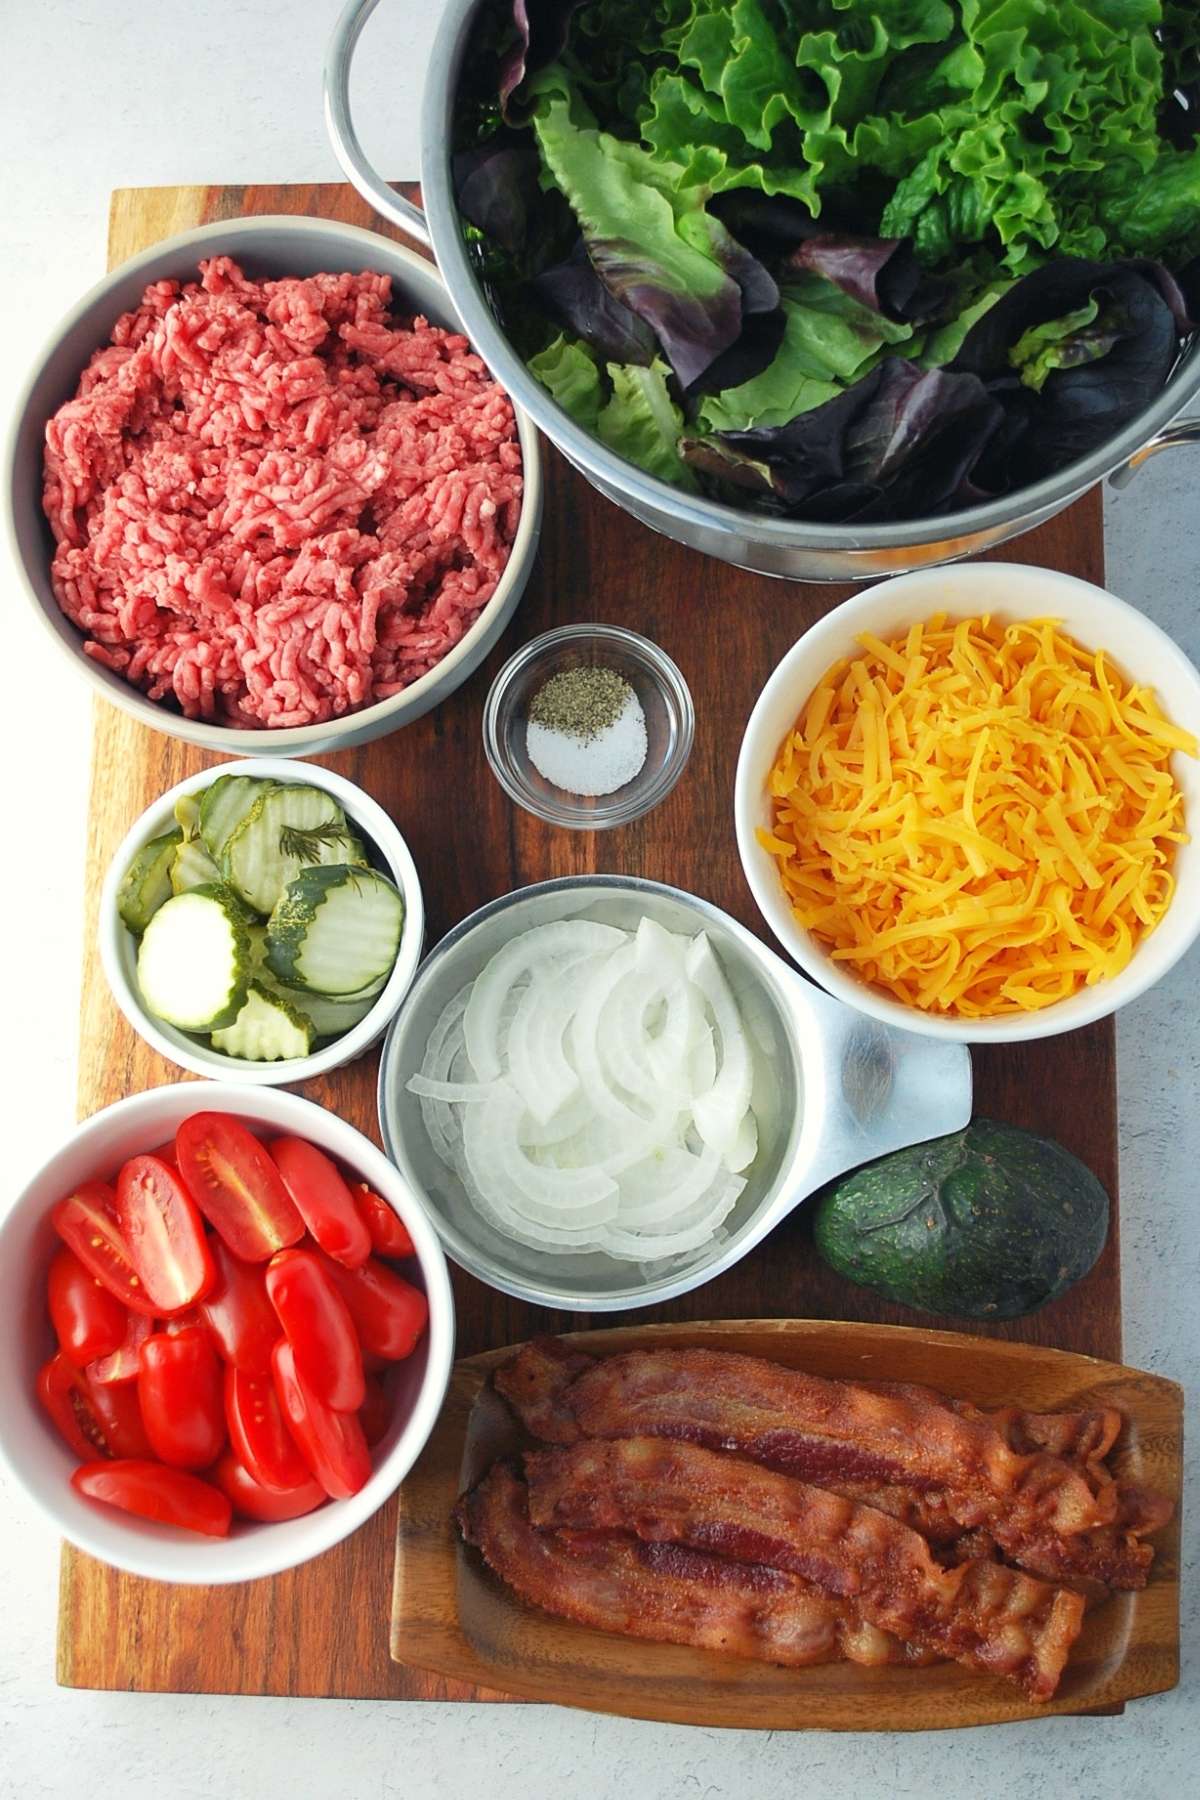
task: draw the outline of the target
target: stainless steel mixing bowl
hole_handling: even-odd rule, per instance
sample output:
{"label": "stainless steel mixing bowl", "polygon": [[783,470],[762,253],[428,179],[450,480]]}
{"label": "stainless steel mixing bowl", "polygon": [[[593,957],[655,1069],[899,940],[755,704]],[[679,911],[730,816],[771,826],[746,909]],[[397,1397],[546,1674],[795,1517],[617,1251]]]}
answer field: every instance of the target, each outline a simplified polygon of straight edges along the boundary
{"label": "stainless steel mixing bowl", "polygon": [[[449,1256],[493,1287],[535,1303],[576,1311],[612,1311],[656,1303],[697,1287],[741,1259],[803,1199],[832,1177],[877,1156],[963,1127],[971,1115],[972,1078],[968,1049],[889,1028],[835,1001],[800,976],[729,915],[690,893],[634,877],[590,875],[555,880],[518,890],[480,909],[451,931],[427,958],[388,1034],[380,1067],[379,1112],[386,1151],[426,1203]],[[429,1142],[418,1099],[407,1090],[406,1081],[420,1068],[429,1034],[445,1006],[513,936],[553,920],[582,916],[631,930],[646,915],[667,929],[692,935],[706,930],[734,991],[755,1053],[754,1106],[759,1126],[759,1152],[723,1235],[687,1261],[651,1269],[596,1253],[553,1254],[529,1249],[499,1234],[481,1218]]]}
{"label": "stainless steel mixing bowl", "polygon": [[853,581],[888,575],[963,557],[1009,540],[1048,519],[1108,475],[1120,485],[1149,455],[1175,444],[1200,442],[1200,417],[1170,423],[1200,388],[1200,338],[1192,343],[1165,388],[1150,396],[1138,417],[1092,454],[1017,493],[965,510],[902,523],[843,525],[805,523],[748,511],[690,495],[640,470],[575,423],[554,401],[511,346],[478,281],[464,243],[451,174],[452,131],[459,70],[481,0],[446,0],[425,81],[421,123],[421,179],[424,213],[396,194],[365,153],[351,114],[350,89],[354,52],[379,0],[348,0],[330,41],[325,70],[326,121],[338,160],[357,189],[382,215],[433,249],[450,295],[475,345],[503,385],[571,462],[608,498],[666,536],[738,566],[794,579]]}

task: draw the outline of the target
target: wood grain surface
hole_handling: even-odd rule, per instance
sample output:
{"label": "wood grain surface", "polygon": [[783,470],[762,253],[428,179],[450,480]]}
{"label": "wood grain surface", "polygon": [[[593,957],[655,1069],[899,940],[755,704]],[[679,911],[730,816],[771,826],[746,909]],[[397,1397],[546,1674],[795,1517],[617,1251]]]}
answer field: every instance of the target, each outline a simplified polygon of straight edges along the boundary
{"label": "wood grain surface", "polygon": [[[514,623],[491,660],[447,703],[400,733],[327,762],[370,792],[395,818],[415,855],[426,895],[430,943],[479,904],[524,884],[555,875],[603,871],[646,875],[696,892],[763,930],[740,871],[732,829],[733,772],[742,729],[766,676],[797,636],[850,590],[779,582],[730,568],[654,535],[600,497],[547,446],[545,519],[539,560]],[[347,1543],[299,1571],[238,1589],[174,1590],[111,1571],[67,1548],[62,1564],[58,1676],[67,1685],[125,1689],[367,1697],[477,1697],[476,1690],[398,1666],[388,1657],[388,1627],[395,1503]],[[691,685],[697,712],[696,748],[683,780],[661,808],[629,828],[594,834],[556,832],[513,807],[490,776],[481,746],[481,714],[489,680],[518,643],[555,624],[592,619],[631,625],[665,646]],[[96,703],[86,872],[87,910],[82,993],[79,1110],[82,1117],[134,1090],[181,1079],[181,1073],[138,1038],[111,1002],[95,950],[95,903],[105,867],[128,824],[168,785],[217,760],[140,726],[112,707]],[[975,1052],[978,1111],[1053,1135],[1086,1160],[1117,1199],[1114,1037],[1107,1022],[1066,1038]],[[842,1282],[815,1261],[803,1210],[740,1265],[706,1287],[638,1319],[805,1317],[911,1323],[921,1318]],[[170,233],[212,220],[264,213],[317,214],[395,234],[345,185],[124,190],[113,197],[109,251],[114,264]],[[1116,1208],[1108,1247],[1086,1281],[1032,1318],[994,1327],[995,1334],[1119,1360],[1122,1345]],[[459,1344],[464,1355],[520,1340],[539,1330],[580,1326],[492,1291],[455,1270]],[[1103,581],[1100,499],[1096,493],[1008,550],[1008,556]],[[377,1138],[374,1055],[307,1086],[306,1093]]]}
{"label": "wood grain surface", "polygon": [[[393,1619],[393,1653],[446,1675],[502,1682],[527,1698],[670,1722],[769,1729],[918,1730],[978,1725],[1101,1709],[1175,1686],[1179,1677],[1179,1515],[1154,1539],[1156,1556],[1146,1590],[1115,1595],[1089,1613],[1053,1703],[1032,1703],[1003,1678],[982,1677],[950,1662],[923,1669],[864,1668],[843,1662],[793,1670],[681,1646],[646,1642],[588,1629],[526,1606],[461,1543],[449,1517],[454,1499],[493,1463],[527,1442],[487,1378],[511,1353],[492,1351],[456,1364],[445,1406],[423,1457],[400,1494]],[[642,1348],[707,1348],[763,1357],[822,1376],[898,1380],[945,1387],[985,1408],[1014,1404],[1035,1412],[1116,1406],[1127,1420],[1112,1461],[1115,1476],[1179,1501],[1184,1397],[1177,1384],[1146,1373],[1038,1346],[932,1331],[846,1322],[752,1321],[588,1331],[580,1346],[604,1354]]]}

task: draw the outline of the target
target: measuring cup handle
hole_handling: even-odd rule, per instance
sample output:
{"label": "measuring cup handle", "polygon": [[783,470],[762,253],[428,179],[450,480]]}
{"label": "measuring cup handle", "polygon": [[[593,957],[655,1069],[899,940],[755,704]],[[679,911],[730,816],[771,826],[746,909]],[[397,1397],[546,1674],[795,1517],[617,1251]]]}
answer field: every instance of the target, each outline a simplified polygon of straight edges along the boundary
{"label": "measuring cup handle", "polygon": [[789,997],[801,1044],[803,1118],[799,1145],[779,1217],[837,1175],[879,1156],[961,1129],[970,1121],[972,1105],[972,1068],[968,1047],[885,1026],[837,1001],[789,970]]}
{"label": "measuring cup handle", "polygon": [[432,243],[424,212],[401,196],[380,177],[365,154],[352,119],[350,104],[351,67],[359,38],[380,0],[349,0],[339,18],[328,48],[323,74],[324,104],[327,128],[340,166],[361,194],[369,198],[379,213],[428,248]]}

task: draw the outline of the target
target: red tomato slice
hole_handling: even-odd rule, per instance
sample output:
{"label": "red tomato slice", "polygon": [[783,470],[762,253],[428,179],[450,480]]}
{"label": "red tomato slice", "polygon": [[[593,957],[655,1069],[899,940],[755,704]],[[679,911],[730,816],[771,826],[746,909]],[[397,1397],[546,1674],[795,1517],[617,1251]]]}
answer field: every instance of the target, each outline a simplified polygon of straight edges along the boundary
{"label": "red tomato slice", "polygon": [[168,1316],[162,1321],[160,1329],[169,1336],[177,1336],[186,1331],[199,1328],[206,1331],[199,1307]]}
{"label": "red tomato slice", "polygon": [[212,1284],[215,1272],[199,1212],[176,1172],[160,1159],[149,1154],[132,1157],[120,1170],[117,1182],[117,1216],[122,1235],[143,1289],[160,1314],[179,1312],[200,1299]]}
{"label": "red tomato slice", "polygon": [[117,1350],[124,1341],[129,1314],[123,1304],[90,1272],[70,1249],[64,1247],[55,1254],[48,1276],[48,1303],[51,1320],[62,1352],[78,1367]]}
{"label": "red tomato slice", "polygon": [[404,1259],[415,1255],[415,1248],[408,1229],[392,1207],[363,1183],[353,1186],[352,1192],[356,1207],[368,1231],[374,1253],[379,1256],[394,1259]]}
{"label": "red tomato slice", "polygon": [[262,1267],[240,1261],[218,1237],[211,1244],[217,1278],[198,1309],[223,1359],[239,1368],[270,1378],[271,1352],[280,1335],[280,1324],[268,1297]]}
{"label": "red tomato slice", "polygon": [[185,1120],[176,1134],[176,1154],[181,1174],[197,1204],[235,1255],[248,1262],[264,1261],[279,1249],[294,1243],[303,1235],[304,1223],[274,1162],[258,1139],[237,1118],[217,1112],[200,1112]]}
{"label": "red tomato slice", "polygon": [[351,1191],[335,1164],[313,1145],[299,1138],[285,1137],[272,1141],[268,1148],[309,1231],[325,1254],[350,1267],[361,1266],[371,1252],[371,1236],[355,1205]]}
{"label": "red tomato slice", "polygon": [[227,1536],[231,1523],[232,1507],[226,1494],[210,1483],[182,1471],[140,1458],[87,1463],[73,1471],[71,1483],[81,1494],[145,1518],[212,1536]]}
{"label": "red tomato slice", "polygon": [[231,1451],[226,1451],[212,1470],[212,1477],[227,1497],[238,1515],[261,1522],[277,1522],[299,1517],[324,1504],[328,1497],[321,1485],[305,1469],[303,1483],[286,1491],[268,1489],[256,1481]]}
{"label": "red tomato slice", "polygon": [[411,1354],[424,1331],[429,1316],[426,1294],[373,1257],[359,1269],[349,1270],[330,1263],[326,1265],[348,1308],[363,1351],[390,1362],[402,1360]]}
{"label": "red tomato slice", "polygon": [[278,1253],[266,1271],[266,1290],[294,1354],[296,1365],[307,1387],[326,1405],[339,1412],[352,1413],[363,1403],[364,1376],[359,1342],[348,1306],[335,1283],[332,1264],[314,1250],[292,1249]]}
{"label": "red tomato slice", "polygon": [[132,1383],[93,1384],[89,1383],[89,1397],[96,1416],[102,1427],[107,1454],[116,1458],[153,1458],[155,1453],[145,1428],[136,1385]]}
{"label": "red tomato slice", "polygon": [[137,1393],[146,1430],[155,1455],[165,1464],[184,1469],[203,1469],[214,1461],[225,1443],[226,1433],[220,1364],[203,1327],[194,1326],[173,1336],[163,1332],[152,1334],[142,1345]]}
{"label": "red tomato slice", "polygon": [[128,1383],[136,1379],[140,1369],[140,1349],[143,1342],[156,1328],[154,1320],[144,1314],[129,1312],[127,1316],[126,1332],[122,1342],[115,1351],[88,1364],[86,1372],[90,1384]]}
{"label": "red tomato slice", "polygon": [[368,1446],[373,1447],[379,1443],[386,1434],[392,1422],[393,1403],[382,1381],[376,1378],[368,1378],[366,1385],[366,1395],[358,1416]]}
{"label": "red tomato slice", "polygon": [[277,1492],[295,1489],[309,1479],[309,1471],[284,1418],[270,1373],[263,1377],[229,1366],[225,1368],[224,1387],[225,1412],[231,1446],[236,1458],[259,1486]]}
{"label": "red tomato slice", "polygon": [[35,1390],[39,1400],[69,1448],[85,1461],[91,1461],[97,1454],[108,1455],[108,1446],[103,1427],[96,1413],[91,1392],[83,1375],[60,1351],[42,1367],[36,1379]]}
{"label": "red tomato slice", "polygon": [[290,1343],[283,1339],[272,1352],[275,1386],[286,1420],[314,1476],[331,1498],[349,1498],[364,1486],[371,1474],[370,1452],[356,1413],[338,1413],[320,1401],[299,1375]]}
{"label": "red tomato slice", "polygon": [[105,1182],[90,1181],[82,1184],[52,1209],[51,1220],[58,1235],[105,1288],[132,1310],[153,1317],[156,1310],[154,1302],[144,1289],[121,1233],[115,1192]]}

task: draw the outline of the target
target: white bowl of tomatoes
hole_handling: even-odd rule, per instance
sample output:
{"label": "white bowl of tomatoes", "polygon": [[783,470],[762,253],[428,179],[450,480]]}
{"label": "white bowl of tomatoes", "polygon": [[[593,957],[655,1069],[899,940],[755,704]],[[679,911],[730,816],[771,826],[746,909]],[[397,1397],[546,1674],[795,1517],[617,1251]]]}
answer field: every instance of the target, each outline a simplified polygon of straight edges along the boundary
{"label": "white bowl of tomatoes", "polygon": [[67,1539],[90,1554],[131,1573],[172,1582],[214,1584],[256,1579],[300,1564],[348,1536],[396,1490],[425,1444],[443,1402],[453,1358],[453,1304],[443,1251],[422,1206],[381,1151],[336,1115],[288,1091],[189,1082],[126,1098],[85,1122],[13,1203],[0,1225],[0,1312],[8,1337],[7,1377],[0,1390],[0,1456]]}

